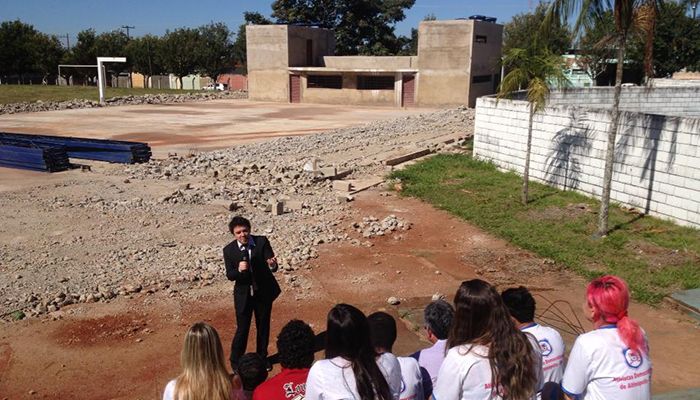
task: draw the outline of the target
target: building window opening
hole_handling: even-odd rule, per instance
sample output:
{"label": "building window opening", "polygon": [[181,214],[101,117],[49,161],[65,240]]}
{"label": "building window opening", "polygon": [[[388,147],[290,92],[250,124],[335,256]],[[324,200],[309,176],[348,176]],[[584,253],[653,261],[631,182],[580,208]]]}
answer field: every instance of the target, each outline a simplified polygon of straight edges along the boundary
{"label": "building window opening", "polygon": [[483,35],[476,35],[475,38],[475,42],[478,43],[487,43],[487,36]]}
{"label": "building window opening", "polygon": [[315,88],[338,89],[342,88],[342,75],[309,75],[307,78],[307,88]]}
{"label": "building window opening", "polygon": [[362,90],[394,90],[394,76],[357,76],[357,89]]}
{"label": "building window opening", "polygon": [[472,83],[476,84],[479,83],[486,83],[491,82],[492,78],[492,76],[490,75],[477,75],[479,76],[474,76],[472,79]]}

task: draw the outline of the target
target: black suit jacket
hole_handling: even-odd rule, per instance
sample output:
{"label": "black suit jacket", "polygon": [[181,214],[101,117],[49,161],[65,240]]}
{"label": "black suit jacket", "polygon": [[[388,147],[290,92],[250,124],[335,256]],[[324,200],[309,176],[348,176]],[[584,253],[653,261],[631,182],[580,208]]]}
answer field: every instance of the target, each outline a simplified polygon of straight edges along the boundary
{"label": "black suit jacket", "polygon": [[244,307],[251,296],[250,291],[250,287],[254,278],[257,288],[255,294],[255,298],[259,301],[266,301],[273,302],[280,294],[281,290],[273,274],[277,267],[272,271],[265,260],[274,257],[274,253],[268,239],[264,236],[257,236],[251,235],[254,245],[249,263],[249,269],[239,273],[238,266],[243,257],[243,253],[238,246],[238,242],[235,240],[230,243],[223,249],[223,253],[227,278],[235,282],[234,289],[234,296],[237,308]]}

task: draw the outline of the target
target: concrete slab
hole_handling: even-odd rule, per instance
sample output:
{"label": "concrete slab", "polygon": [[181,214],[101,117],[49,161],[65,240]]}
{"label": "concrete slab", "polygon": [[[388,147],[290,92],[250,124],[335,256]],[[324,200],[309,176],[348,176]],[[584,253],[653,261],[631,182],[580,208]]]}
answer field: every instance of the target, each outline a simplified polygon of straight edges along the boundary
{"label": "concrete slab", "polygon": [[166,157],[169,152],[184,153],[222,148],[238,144],[265,140],[278,137],[304,135],[376,121],[429,112],[431,109],[403,109],[387,107],[369,107],[338,105],[294,104],[259,102],[238,99],[174,104],[144,105],[0,115],[0,131],[27,133],[39,133],[141,141],[149,143],[153,149],[155,157]]}
{"label": "concrete slab", "polygon": [[430,150],[426,148],[422,148],[418,149],[403,149],[394,153],[387,155],[386,157],[381,163],[385,165],[392,166],[397,165],[416,158],[422,157],[428,154],[430,154]]}
{"label": "concrete slab", "polygon": [[671,299],[683,309],[696,319],[700,320],[700,288],[697,288],[674,293],[671,295]]}

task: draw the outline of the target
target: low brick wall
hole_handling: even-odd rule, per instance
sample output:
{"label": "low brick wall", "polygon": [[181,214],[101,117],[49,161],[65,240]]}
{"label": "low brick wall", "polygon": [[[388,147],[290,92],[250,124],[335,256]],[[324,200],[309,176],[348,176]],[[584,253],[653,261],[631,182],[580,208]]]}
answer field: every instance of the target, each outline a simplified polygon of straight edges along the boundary
{"label": "low brick wall", "polygon": [[[623,112],[621,128],[618,134],[611,197],[613,201],[635,207],[649,214],[673,220],[682,225],[700,227],[700,122],[700,118],[688,118],[627,112]],[[601,193],[608,128],[611,120],[610,111],[561,106],[547,108],[534,117],[530,175],[531,179],[541,181],[563,189],[572,190],[599,197]],[[526,146],[528,121],[528,103],[520,100],[499,100],[489,97],[483,97],[477,100],[475,126],[474,157],[493,162],[502,169],[523,173]]]}
{"label": "low brick wall", "polygon": [[[685,117],[691,116],[700,117],[700,86],[685,86],[681,87],[622,87],[620,108],[627,111],[655,114],[680,116]],[[613,103],[613,87],[595,87],[591,88],[571,88],[552,92],[549,102],[551,106],[563,105],[594,108],[610,108]]]}

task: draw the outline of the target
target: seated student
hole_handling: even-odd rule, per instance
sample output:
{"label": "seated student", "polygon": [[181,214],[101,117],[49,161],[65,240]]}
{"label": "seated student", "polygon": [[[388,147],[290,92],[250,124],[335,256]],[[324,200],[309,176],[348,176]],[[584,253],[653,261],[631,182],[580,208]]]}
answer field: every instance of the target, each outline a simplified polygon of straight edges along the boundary
{"label": "seated student", "polygon": [[499,294],[494,287],[482,280],[476,279],[462,283],[455,296],[454,302],[456,310],[455,316],[447,342],[448,352],[439,372],[436,386],[433,393],[434,398],[440,400],[459,400],[534,399],[541,388],[542,364],[541,354],[534,338],[515,327]]}
{"label": "seated student", "polygon": [[560,394],[560,385],[564,367],[565,346],[562,337],[555,329],[535,323],[534,320],[536,301],[526,287],[521,286],[517,288],[511,288],[502,292],[501,296],[516,326],[522,331],[532,334],[538,341],[543,358],[544,385],[541,396],[544,399],[558,399]]}
{"label": "seated student", "polygon": [[254,390],[267,379],[268,375],[267,367],[267,363],[265,359],[257,353],[247,353],[241,357],[238,361],[237,373],[240,378],[245,400],[252,400]]}
{"label": "seated student", "polygon": [[370,342],[368,322],[366,316],[358,309],[348,304],[338,304],[330,310],[327,320],[327,328],[326,359],[315,362],[309,372],[306,387],[306,400],[334,399],[376,400],[398,400],[401,389],[401,373],[398,361],[391,353],[377,354]]}
{"label": "seated student", "polygon": [[309,370],[314,360],[314,352],[315,336],[311,327],[303,321],[297,320],[291,320],[282,329],[277,338],[278,359],[282,367],[282,371],[256,388],[253,394],[253,400],[280,400],[303,399],[306,391],[305,387]]}
{"label": "seated student", "polygon": [[454,308],[447,302],[443,300],[438,300],[432,302],[425,307],[424,314],[425,330],[427,339],[434,345],[415,353],[411,356],[417,359],[420,366],[429,376],[430,382],[423,381],[424,389],[431,392],[436,383],[438,376],[438,372],[447,352],[446,345],[448,335],[454,316]]}
{"label": "seated student", "polygon": [[611,399],[620,400],[647,400],[651,398],[650,388],[652,367],[645,334],[637,322],[628,317],[629,292],[626,283],[617,276],[604,276],[593,281],[587,286],[586,300],[584,311],[588,319],[594,323],[595,330],[581,335],[576,340],[572,348],[562,381],[562,389],[568,399],[585,400]]}
{"label": "seated student", "polygon": [[[397,337],[397,329],[395,319],[390,315],[384,312],[375,312],[367,317],[370,329],[370,336],[372,344],[378,354],[388,353],[392,353],[392,349]],[[401,369],[402,383],[401,387],[400,400],[422,400],[427,397],[423,389],[421,372],[417,360],[411,357],[397,357]]]}
{"label": "seated student", "polygon": [[178,377],[167,384],[163,396],[163,400],[187,399],[238,400],[243,398],[240,389],[240,382],[229,374],[226,369],[223,350],[218,333],[214,328],[204,322],[198,322],[190,327],[185,337],[184,344],[181,354],[181,364],[183,371]]}

